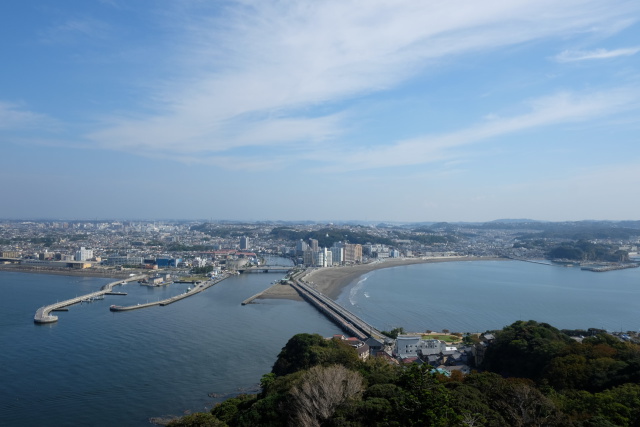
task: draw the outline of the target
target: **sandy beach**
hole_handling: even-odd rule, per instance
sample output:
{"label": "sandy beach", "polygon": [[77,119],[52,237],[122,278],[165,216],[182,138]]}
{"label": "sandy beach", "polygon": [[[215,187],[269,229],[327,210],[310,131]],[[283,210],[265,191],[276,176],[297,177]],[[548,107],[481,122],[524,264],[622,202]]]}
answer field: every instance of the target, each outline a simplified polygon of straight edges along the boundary
{"label": "sandy beach", "polygon": [[[374,270],[385,268],[415,264],[443,262],[487,260],[497,260],[502,258],[488,257],[432,257],[389,259],[366,264],[361,264],[350,266],[323,268],[319,268],[312,271],[303,278],[306,282],[312,282],[318,290],[333,299],[337,298],[345,287],[360,277]],[[263,293],[259,298],[270,298],[301,299],[296,291],[289,286],[277,284],[273,286]]]}

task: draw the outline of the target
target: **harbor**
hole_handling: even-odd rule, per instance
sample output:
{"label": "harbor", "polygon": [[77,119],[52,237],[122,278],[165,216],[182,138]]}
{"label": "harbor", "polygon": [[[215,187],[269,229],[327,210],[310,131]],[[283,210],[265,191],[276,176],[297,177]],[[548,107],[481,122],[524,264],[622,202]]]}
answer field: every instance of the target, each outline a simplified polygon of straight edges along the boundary
{"label": "harbor", "polygon": [[186,292],[163,300],[135,305],[126,306],[110,305],[110,311],[117,312],[124,311],[128,311],[150,307],[155,306],[165,306],[201,292],[229,277],[229,274],[223,274],[223,275],[195,285],[194,288],[188,288]]}
{"label": "harbor", "polygon": [[49,305],[41,307],[37,310],[34,316],[34,322],[37,324],[43,324],[54,323],[58,321],[58,316],[52,315],[51,312],[56,311],[63,311],[62,309],[75,304],[89,302],[103,298],[105,294],[112,293],[115,286],[126,284],[130,282],[140,280],[146,276],[140,275],[138,276],[132,276],[123,280],[118,280],[105,285],[98,291],[59,302]]}
{"label": "harbor", "polygon": [[[132,276],[124,280],[119,280],[105,285],[98,291],[87,294],[45,306],[39,308],[34,316],[34,323],[39,324],[46,324],[58,322],[58,316],[50,314],[55,311],[68,311],[68,307],[76,304],[91,303],[91,302],[104,299],[106,295],[113,295],[126,296],[127,292],[121,292],[113,291],[114,286],[124,285],[131,282],[144,280],[147,276],[142,275]],[[165,306],[201,292],[229,277],[228,273],[208,281],[197,284],[183,293],[163,300],[141,304],[127,306],[111,305],[109,311],[127,311],[160,305]]]}

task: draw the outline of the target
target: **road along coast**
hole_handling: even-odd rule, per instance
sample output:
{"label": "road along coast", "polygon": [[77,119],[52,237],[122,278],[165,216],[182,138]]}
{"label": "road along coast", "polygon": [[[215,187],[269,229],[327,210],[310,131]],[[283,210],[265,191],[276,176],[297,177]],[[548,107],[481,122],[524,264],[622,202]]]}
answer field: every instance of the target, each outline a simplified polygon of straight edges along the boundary
{"label": "road along coast", "polygon": [[[466,261],[501,260],[504,258],[492,257],[449,256],[445,257],[429,257],[388,259],[365,264],[358,264],[350,266],[319,268],[312,270],[302,278],[305,281],[313,284],[316,289],[334,300],[338,297],[344,288],[362,276],[370,272],[378,269],[417,264],[443,262]],[[287,285],[276,284],[257,297],[259,299],[265,298],[284,299],[300,299],[299,295],[294,289]]]}

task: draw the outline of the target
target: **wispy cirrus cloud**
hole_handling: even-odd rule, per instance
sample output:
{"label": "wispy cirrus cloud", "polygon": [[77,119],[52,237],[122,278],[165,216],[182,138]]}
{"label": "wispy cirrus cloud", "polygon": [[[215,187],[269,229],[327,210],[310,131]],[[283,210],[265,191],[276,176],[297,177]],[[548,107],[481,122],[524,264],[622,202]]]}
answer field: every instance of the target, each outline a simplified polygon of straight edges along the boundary
{"label": "wispy cirrus cloud", "polygon": [[327,171],[340,170],[348,165],[350,170],[360,170],[425,164],[454,159],[459,155],[455,150],[460,147],[478,143],[494,137],[512,134],[530,129],[569,123],[577,123],[606,118],[618,113],[640,109],[640,87],[625,87],[607,91],[586,93],[574,93],[562,92],[532,100],[527,103],[529,111],[523,114],[506,117],[491,114],[491,120],[462,130],[440,135],[429,135],[396,142],[384,147],[331,151],[330,156],[323,152],[315,153],[314,158],[329,166],[322,169]]}
{"label": "wispy cirrus cloud", "polygon": [[[311,2],[294,0],[279,2],[229,2],[223,11],[186,18],[181,13],[171,18],[175,36],[175,46],[163,54],[158,62],[175,64],[174,76],[154,82],[142,103],[146,111],[130,110],[102,118],[102,126],[84,136],[96,147],[134,152],[155,151],[167,156],[207,158],[233,157],[249,146],[268,150],[273,157],[285,159],[293,151],[300,159],[316,157],[318,141],[334,140],[348,127],[355,127],[350,112],[351,102],[365,95],[389,90],[445,60],[511,46],[579,33],[618,31],[634,22],[628,17],[640,9],[635,1],[617,0],[614,6],[593,0],[531,0],[507,3],[497,0],[457,2],[371,1],[360,0]],[[518,118],[497,120],[469,131],[436,138],[430,144],[423,144],[424,138],[389,145],[377,150],[363,149],[363,156],[352,160],[363,167],[376,167],[385,153],[392,153],[400,147],[419,146],[420,155],[413,159],[395,160],[400,164],[436,156],[455,141],[479,140],[470,133],[489,135],[552,121],[539,110]]]}
{"label": "wispy cirrus cloud", "polygon": [[70,19],[63,22],[42,30],[39,35],[40,42],[50,44],[75,42],[79,39],[105,39],[109,37],[111,31],[110,27],[106,22],[93,18],[76,18]]}
{"label": "wispy cirrus cloud", "polygon": [[29,111],[17,104],[0,101],[0,130],[19,130],[38,125],[41,126],[49,125],[53,124],[53,120],[45,115]]}
{"label": "wispy cirrus cloud", "polygon": [[631,56],[640,52],[640,46],[638,47],[622,48],[610,50],[604,49],[597,49],[588,51],[580,50],[570,51],[572,50],[566,50],[555,56],[554,59],[558,62],[572,62],[589,60],[608,59],[624,56]]}

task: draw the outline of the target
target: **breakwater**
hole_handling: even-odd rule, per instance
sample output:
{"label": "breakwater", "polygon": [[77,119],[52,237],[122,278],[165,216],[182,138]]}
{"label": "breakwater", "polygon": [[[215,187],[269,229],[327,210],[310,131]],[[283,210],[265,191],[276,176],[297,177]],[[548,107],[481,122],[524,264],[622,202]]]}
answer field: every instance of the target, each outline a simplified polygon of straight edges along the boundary
{"label": "breakwater", "polygon": [[129,282],[139,280],[145,277],[143,274],[138,276],[133,276],[129,277],[124,280],[119,280],[105,285],[98,291],[87,294],[46,306],[40,307],[34,316],[34,322],[37,324],[43,324],[58,322],[58,317],[50,313],[53,311],[61,311],[60,309],[85,301],[100,297],[108,293],[113,292],[113,287],[125,284]]}
{"label": "breakwater", "polygon": [[201,292],[216,284],[229,277],[228,273],[214,279],[198,284],[192,289],[190,289],[186,292],[164,300],[153,302],[128,306],[122,306],[114,305],[110,306],[110,310],[116,312],[123,311],[127,311],[150,307],[158,305],[165,306]]}
{"label": "breakwater", "polygon": [[582,266],[581,269],[582,270],[594,272],[604,272],[624,269],[633,268],[638,268],[640,265],[638,264],[616,264],[612,265],[590,265]]}

